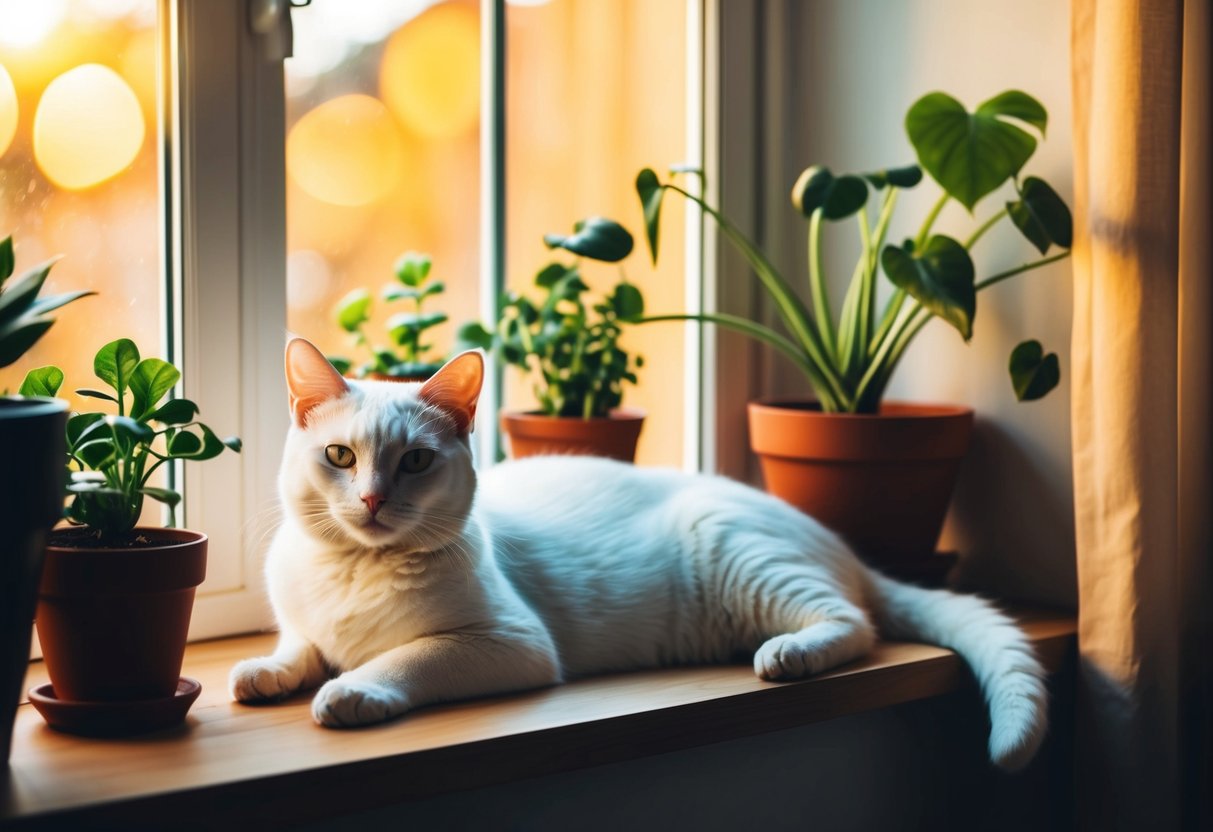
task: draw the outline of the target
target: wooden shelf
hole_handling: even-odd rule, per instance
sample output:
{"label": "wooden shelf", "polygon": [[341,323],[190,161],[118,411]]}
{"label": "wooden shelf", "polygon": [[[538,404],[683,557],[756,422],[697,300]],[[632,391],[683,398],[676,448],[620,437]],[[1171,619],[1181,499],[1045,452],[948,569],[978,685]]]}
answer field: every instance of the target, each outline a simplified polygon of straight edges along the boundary
{"label": "wooden shelf", "polygon": [[[281,823],[322,819],[327,811],[367,809],[415,798],[614,762],[767,732],[944,694],[973,685],[960,659],[948,650],[917,644],[881,643],[869,658],[807,681],[785,684],[760,682],[746,665],[682,668],[598,677],[531,693],[423,709],[388,724],[350,731],[323,730],[311,721],[307,694],[276,705],[242,706],[229,701],[225,682],[228,670],[239,659],[269,652],[274,637],[257,635],[190,645],[183,672],[201,681],[204,690],[182,729],[122,741],[84,739],[53,732],[27,703],[18,708],[11,766],[0,794],[0,826],[60,828],[70,822],[122,825],[170,815],[206,826],[236,819],[244,826],[263,816]],[[1074,639],[1075,621],[1069,613],[1021,611],[1017,614],[1050,671],[1060,667]],[[45,681],[42,664],[33,664],[26,687]],[[330,796],[336,792],[347,797],[337,808]]]}

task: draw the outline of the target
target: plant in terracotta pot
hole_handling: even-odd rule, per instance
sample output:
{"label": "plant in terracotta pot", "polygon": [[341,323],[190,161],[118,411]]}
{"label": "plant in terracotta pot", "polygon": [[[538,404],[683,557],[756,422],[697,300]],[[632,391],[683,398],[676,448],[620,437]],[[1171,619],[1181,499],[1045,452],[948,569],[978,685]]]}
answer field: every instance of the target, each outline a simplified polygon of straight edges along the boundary
{"label": "plant in terracotta pot", "polygon": [[[198,407],[192,400],[166,398],[181,377],[174,365],[156,358],[141,358],[134,341],[122,339],[104,345],[94,358],[94,372],[109,390],[79,389],[77,394],[110,402],[113,412],[74,413],[66,422],[66,459],[70,474],[67,527],[56,529],[50,536],[38,598],[36,625],[51,685],[30,691],[31,700],[52,726],[87,734],[122,734],[156,729],[180,722],[200,690],[196,681],[179,677],[195,591],[206,575],[207,536],[197,531],[137,526],[147,497],[168,506],[171,527],[180,494],[152,482],[157,469],[176,460],[206,460],[242,446],[238,438],[221,439],[207,426],[197,421]],[[54,366],[30,372],[26,383],[43,384],[50,395],[56,394],[64,375]]]}
{"label": "plant in terracotta pot", "polygon": [[[773,301],[782,329],[726,314],[652,316],[644,321],[693,320],[726,326],[762,341],[795,363],[816,395],[816,403],[750,403],[751,447],[760,457],[768,489],[843,534],[866,558],[885,565],[912,563],[934,552],[960,461],[968,445],[973,413],[963,407],[884,402],[886,386],[916,335],[936,317],[970,340],[979,294],[1008,279],[1067,257],[1072,235],[1071,213],[1059,195],[1041,178],[1021,174],[1047,127],[1047,110],[1023,91],[1006,91],[980,104],[973,113],[944,92],[929,93],[910,106],[904,124],[918,164],[858,174],[835,174],[820,165],[805,169],[792,188],[792,205],[808,222],[808,300],[726,216],[691,192],[645,168],[636,178],[651,254],[657,260],[662,199],[670,191],[700,205],[744,257]],[[856,223],[861,251],[836,316],[823,267],[823,231],[828,224],[849,218]],[[1010,220],[1042,257],[993,274],[981,275],[971,252],[988,231],[1003,220]],[[1024,341],[1012,352],[1009,365],[1014,393],[1021,400],[1038,399],[1058,384],[1060,373],[1056,353],[1046,354],[1038,341]],[[888,242],[887,233],[900,191],[918,186],[927,173],[941,191],[913,238]],[[940,212],[953,200],[973,214],[978,202],[1009,182],[1015,193],[981,219],[964,241],[932,231]],[[887,301],[878,310],[877,285],[882,278],[892,285]]]}
{"label": "plant in terracotta pot", "polygon": [[[506,293],[494,333],[473,322],[460,330],[460,340],[487,349],[495,349],[504,361],[536,376],[533,389],[540,408],[537,412],[503,412],[501,424],[509,437],[511,455],[516,458],[540,454],[590,454],[632,462],[644,417],[639,411],[621,409],[624,383],[636,383],[635,371],[644,364],[641,357],[631,355],[618,344],[625,324],[643,315],[643,296],[635,286],[623,279],[602,299],[589,300],[589,286],[582,280],[580,260],[570,264],[554,262],[540,270],[534,281],[542,296],[537,302],[519,293]],[[548,248],[560,248],[587,259],[612,263],[623,260],[633,249],[632,235],[618,223],[603,218],[590,218],[577,223],[571,236],[545,235]]]}
{"label": "plant in terracotta pot", "polygon": [[[0,481],[0,758],[7,763],[11,745],[11,731],[28,663],[37,587],[41,573],[47,533],[61,515],[63,480],[64,429],[68,406],[39,385],[30,384],[21,386],[18,396],[0,395],[0,447],[4,448],[5,461]],[[48,313],[92,292],[80,291],[51,296],[39,297],[54,261],[49,261],[12,280],[15,264],[12,237],[0,241],[0,369],[15,364],[55,323]]]}
{"label": "plant in terracotta pot", "polygon": [[355,346],[370,356],[357,367],[352,359],[330,355],[329,360],[339,372],[357,377],[384,380],[426,380],[444,365],[446,357],[434,353],[432,345],[423,342],[426,332],[448,321],[448,315],[440,311],[424,311],[426,299],[440,295],[445,291],[445,283],[431,277],[432,258],[427,254],[410,251],[400,256],[395,265],[395,283],[386,284],[379,295],[385,303],[403,302],[407,310],[395,314],[386,321],[386,329],[390,344],[375,341],[365,332],[372,313],[372,295],[364,288],[355,289],[343,298],[336,307],[335,314],[338,325],[349,334]]}

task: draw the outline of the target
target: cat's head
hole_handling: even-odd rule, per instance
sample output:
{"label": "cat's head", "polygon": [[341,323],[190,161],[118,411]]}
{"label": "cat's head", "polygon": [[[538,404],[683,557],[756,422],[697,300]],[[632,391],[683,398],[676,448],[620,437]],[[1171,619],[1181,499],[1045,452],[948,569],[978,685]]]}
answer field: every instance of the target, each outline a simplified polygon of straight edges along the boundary
{"label": "cat's head", "polygon": [[286,444],[279,485],[285,504],[308,534],[335,545],[425,551],[436,550],[459,536],[471,507],[476,484],[469,439],[485,367],[480,352],[466,352],[454,357],[426,383],[345,380],[312,344],[296,337],[286,345],[286,372],[292,422]]}

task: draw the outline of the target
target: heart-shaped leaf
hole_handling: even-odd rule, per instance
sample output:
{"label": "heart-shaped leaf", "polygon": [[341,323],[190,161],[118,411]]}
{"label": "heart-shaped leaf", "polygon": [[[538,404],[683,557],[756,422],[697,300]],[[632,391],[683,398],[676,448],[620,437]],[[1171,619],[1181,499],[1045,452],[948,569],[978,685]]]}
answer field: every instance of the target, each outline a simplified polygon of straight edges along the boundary
{"label": "heart-shaped leaf", "polygon": [[18,391],[20,396],[37,396],[54,397],[62,385],[64,378],[64,374],[60,368],[53,366],[46,366],[30,370],[26,375]]}
{"label": "heart-shaped leaf", "polygon": [[656,265],[658,257],[660,217],[662,201],[665,191],[654,171],[648,167],[639,172],[636,181],[636,190],[640,200],[645,222],[646,236],[651,256],[652,263]]}
{"label": "heart-shaped leaf", "polygon": [[610,303],[616,316],[622,321],[634,321],[640,318],[644,312],[644,303],[642,294],[635,286],[629,283],[619,283],[610,297]]}
{"label": "heart-shaped leaf", "polygon": [[610,219],[599,217],[591,217],[577,223],[571,236],[548,234],[544,236],[544,241],[548,248],[561,248],[582,256],[605,262],[619,262],[630,254],[634,245],[633,237],[622,225]]}
{"label": "heart-shaped leaf", "polygon": [[867,186],[861,177],[848,174],[836,177],[826,167],[812,166],[801,173],[793,187],[791,195],[792,203],[804,216],[809,217],[820,207],[825,219],[836,220],[852,215],[865,204],[868,194]]}
{"label": "heart-shaped leaf", "polygon": [[104,345],[96,355],[94,361],[94,371],[97,377],[111,386],[116,392],[118,401],[123,398],[132,375],[140,360],[139,350],[131,339],[120,339]]}
{"label": "heart-shaped leaf", "polygon": [[863,175],[878,191],[889,185],[900,188],[911,188],[917,185],[922,179],[922,169],[916,164],[902,167],[886,169],[865,174]]}
{"label": "heart-shaped leaf", "polygon": [[[175,458],[179,458],[195,460],[207,460],[219,455],[227,446],[224,440],[220,440],[208,426],[199,424],[197,428],[202,433],[201,437],[190,431],[183,430],[174,435],[168,444],[169,455]],[[233,439],[237,446],[232,450],[239,450],[239,439]]]}
{"label": "heart-shaped leaf", "polygon": [[176,384],[180,379],[181,374],[174,365],[157,358],[148,358],[139,362],[132,374],[129,382],[133,397],[131,416],[136,419],[143,419]]}
{"label": "heart-shaped leaf", "polygon": [[1020,190],[1020,200],[1007,203],[1007,210],[1014,224],[1041,253],[1045,254],[1052,243],[1064,248],[1072,246],[1072,216],[1063,199],[1044,181],[1035,177],[1026,177]]}
{"label": "heart-shaped leaf", "polygon": [[346,332],[355,333],[362,324],[369,320],[369,308],[371,301],[371,295],[364,289],[355,289],[349,293],[339,302],[335,311],[338,323]]}
{"label": "heart-shaped leaf", "polygon": [[913,251],[909,241],[902,247],[886,246],[881,255],[881,264],[891,281],[897,286],[905,290],[928,310],[954,326],[966,341],[971,338],[976,302],[973,263],[966,249],[954,239],[941,235],[937,235],[930,238],[921,250]]}
{"label": "heart-shaped leaf", "polygon": [[907,133],[922,166],[947,192],[971,211],[979,200],[1017,174],[1036,149],[1036,139],[1007,118],[1013,118],[1037,128],[1043,137],[1048,115],[1036,99],[1018,91],[1007,91],[981,104],[975,113],[969,113],[959,101],[941,92],[931,93],[919,99],[908,111],[905,122]]}
{"label": "heart-shaped leaf", "polygon": [[148,421],[155,421],[167,425],[180,425],[190,423],[198,415],[198,408],[195,403],[187,399],[179,398],[167,402],[146,417]]}
{"label": "heart-shaped leaf", "polygon": [[1010,355],[1009,369],[1015,394],[1019,401],[1028,401],[1040,399],[1057,386],[1060,380],[1059,360],[1056,353],[1045,354],[1041,342],[1034,340],[1021,342]]}
{"label": "heart-shaped leaf", "polygon": [[428,275],[431,269],[432,263],[431,257],[427,254],[410,251],[404,253],[397,261],[395,265],[395,273],[398,280],[405,285],[415,287],[420,285]]}

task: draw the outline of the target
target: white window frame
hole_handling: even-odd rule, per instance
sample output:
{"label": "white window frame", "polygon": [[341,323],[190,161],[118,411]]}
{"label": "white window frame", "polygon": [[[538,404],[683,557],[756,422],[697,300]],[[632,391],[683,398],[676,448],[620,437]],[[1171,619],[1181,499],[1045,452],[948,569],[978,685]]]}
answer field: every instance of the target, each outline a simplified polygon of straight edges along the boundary
{"label": "white window frame", "polygon": [[[164,72],[172,104],[162,123],[162,187],[170,208],[165,226],[164,262],[171,300],[168,354],[183,368],[183,394],[199,403],[206,422],[222,433],[242,436],[245,450],[174,472],[184,494],[182,524],[209,534],[208,579],[198,590],[190,633],[192,640],[264,629],[274,625],[264,591],[263,558],[277,520],[276,477],[288,422],[281,358],[286,337],[285,103],[282,58],[291,41],[287,0],[160,0]],[[492,319],[504,280],[504,69],[505,0],[481,0],[483,54],[493,57],[482,61],[481,284],[483,316]],[[719,0],[686,0],[688,25],[687,158],[705,169],[709,200],[716,201],[717,145],[717,53],[721,29]],[[684,468],[697,471],[717,469],[717,377],[714,328],[687,324]],[[714,236],[699,210],[688,204],[686,219],[686,304],[689,312],[716,309]],[[481,405],[477,449],[482,464],[492,464],[501,446],[495,417],[500,401],[500,368],[492,368]],[[252,15],[256,11],[260,24],[275,7],[284,19],[270,31],[253,32]]]}

